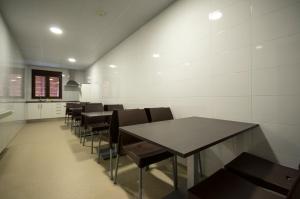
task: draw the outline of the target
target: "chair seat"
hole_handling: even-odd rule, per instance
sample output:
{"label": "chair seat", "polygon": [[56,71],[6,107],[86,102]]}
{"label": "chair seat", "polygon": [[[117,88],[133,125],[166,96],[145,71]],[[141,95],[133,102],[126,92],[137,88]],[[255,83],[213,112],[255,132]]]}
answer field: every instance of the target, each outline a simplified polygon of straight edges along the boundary
{"label": "chair seat", "polygon": [[92,123],[94,124],[89,124],[88,127],[93,131],[100,131],[109,129],[109,124],[105,123]]}
{"label": "chair seat", "polygon": [[214,174],[210,177],[190,189],[189,190],[189,198],[210,199],[283,199],[286,198],[282,196],[273,192],[271,192],[253,184],[238,176],[228,171],[221,169]]}
{"label": "chair seat", "polygon": [[149,165],[163,160],[173,156],[172,154],[163,148],[153,144],[143,141],[141,142],[140,142],[124,146],[123,149],[126,154],[141,168],[142,168]]}
{"label": "chair seat", "polygon": [[277,164],[267,160],[248,153],[242,153],[242,154],[225,166],[225,168],[238,175],[239,175],[256,184],[266,188],[282,194],[287,195],[291,189],[296,179],[300,174],[300,171]]}

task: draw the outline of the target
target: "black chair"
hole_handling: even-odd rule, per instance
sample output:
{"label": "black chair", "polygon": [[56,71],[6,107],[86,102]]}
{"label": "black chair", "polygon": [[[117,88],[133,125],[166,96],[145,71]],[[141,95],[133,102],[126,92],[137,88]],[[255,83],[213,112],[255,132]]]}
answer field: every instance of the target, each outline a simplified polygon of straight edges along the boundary
{"label": "black chair", "polygon": [[170,108],[168,107],[159,107],[157,108],[145,108],[145,109],[147,116],[149,122],[155,122],[159,121],[170,120],[174,119]]}
{"label": "black chair", "polygon": [[293,184],[297,178],[300,174],[300,171],[295,169],[289,168],[272,162],[254,155],[244,152],[232,161],[225,166],[225,168],[238,175],[258,185],[282,194],[287,195],[291,189]]}
{"label": "black chair", "polygon": [[[119,125],[118,110],[113,110],[112,116],[111,116],[110,120],[109,137],[110,155],[110,176],[112,180],[113,178],[113,160],[112,162],[113,156],[113,152],[116,152],[117,150],[118,141],[119,133]],[[136,110],[140,110],[138,109],[126,109],[131,111]]]}
{"label": "black chair", "polygon": [[65,116],[65,123],[67,123],[67,119],[68,121],[71,114],[70,107],[71,107],[73,103],[66,103]]}
{"label": "black chair", "polygon": [[[145,141],[141,141],[141,140],[124,132],[120,131],[118,141],[116,165],[114,182],[116,185],[117,179],[118,167],[119,159],[120,155],[126,154],[132,160],[136,163],[139,168],[139,198],[142,198],[142,172],[144,168],[154,163],[164,160],[173,156],[170,152],[167,151],[163,148]],[[118,110],[118,119],[119,127],[138,124],[147,123],[148,119],[146,114],[144,110],[141,109],[137,110]],[[174,182],[174,188],[177,189],[177,162],[175,157],[173,162]]]}
{"label": "black chair", "polygon": [[[104,133],[109,130],[109,124],[107,122],[106,118],[100,117],[96,117],[94,118],[93,118],[86,120],[87,127],[88,129],[91,133],[91,152],[93,155],[94,143],[94,137],[95,135],[99,135],[99,143],[98,154],[100,154],[100,147],[102,135]],[[84,141],[85,143],[85,139],[84,137]]]}
{"label": "black chair", "polygon": [[[81,120],[81,113],[82,109],[79,107],[77,108],[72,110],[71,113],[71,131],[72,131],[74,127],[74,133],[76,134],[78,128],[80,128],[80,124]],[[80,129],[79,130],[78,134],[80,134]]]}
{"label": "black chair", "polygon": [[84,104],[83,108],[83,112],[100,112],[104,111],[104,108],[102,103],[88,103]]}
{"label": "black chair", "polygon": [[[86,137],[92,136],[92,140],[91,153],[93,153],[93,147],[94,149],[93,143],[94,139],[94,135],[100,134],[100,131],[106,130],[110,127],[106,124],[106,121],[101,118],[99,118],[87,119],[86,117],[82,116],[82,121],[81,125],[83,126],[83,132],[80,133],[83,138],[83,140],[82,142],[84,147],[86,141]],[[103,112],[104,110],[103,104],[101,103],[85,103],[82,108],[82,112],[87,112],[85,113],[92,112]]]}
{"label": "black chair", "polygon": [[119,110],[124,110],[124,108],[122,104],[108,104],[104,105],[104,111],[108,111]]}
{"label": "black chair", "polygon": [[79,108],[80,106],[80,104],[79,103],[75,103],[71,102],[73,103],[66,103],[65,119],[65,123],[69,124],[70,118],[71,120],[72,112],[71,108]]}
{"label": "black chair", "polygon": [[[116,146],[118,139],[118,124],[117,119],[118,119],[115,115],[114,118],[117,118],[112,122],[111,120],[112,116],[117,114],[116,110],[124,110],[124,109],[123,105],[119,104],[113,104],[111,105],[104,105],[104,111],[113,111],[113,113],[111,117],[107,117],[107,122],[109,125],[109,132],[108,136],[110,151],[110,171],[112,172],[112,158],[113,154],[116,150]],[[100,134],[99,143],[99,149],[100,149],[102,138],[102,134]],[[100,153],[98,153],[98,161],[100,161]],[[112,180],[113,176],[111,172],[111,178]],[[115,135],[114,139],[110,138]],[[114,142],[110,142],[113,140],[115,140]]]}
{"label": "black chair", "polygon": [[287,197],[268,190],[254,184],[248,181],[243,178],[228,171],[223,169],[221,169],[211,176],[195,186],[188,190],[188,198],[199,199],[286,199],[300,199],[300,179],[298,178],[295,182],[292,189]]}

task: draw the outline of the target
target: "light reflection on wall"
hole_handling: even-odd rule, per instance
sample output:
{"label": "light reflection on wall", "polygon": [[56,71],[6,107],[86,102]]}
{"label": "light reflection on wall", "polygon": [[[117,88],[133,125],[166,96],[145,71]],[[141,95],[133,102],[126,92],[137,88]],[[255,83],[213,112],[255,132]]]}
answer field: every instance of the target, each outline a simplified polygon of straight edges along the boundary
{"label": "light reflection on wall", "polygon": [[7,147],[10,142],[24,125],[25,123],[25,102],[24,91],[25,93],[24,84],[25,79],[24,77],[25,71],[25,67],[22,56],[16,44],[13,39],[10,35],[8,30],[0,14],[0,81],[0,152]]}

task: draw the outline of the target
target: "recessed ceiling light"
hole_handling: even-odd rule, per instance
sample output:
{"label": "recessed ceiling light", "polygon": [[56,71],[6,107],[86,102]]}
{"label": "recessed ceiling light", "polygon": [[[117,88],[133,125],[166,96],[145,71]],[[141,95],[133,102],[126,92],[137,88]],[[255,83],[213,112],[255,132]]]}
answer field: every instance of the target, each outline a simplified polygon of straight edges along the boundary
{"label": "recessed ceiling light", "polygon": [[155,53],[151,56],[154,58],[159,58],[160,56],[160,54],[156,53]]}
{"label": "recessed ceiling light", "polygon": [[15,79],[11,79],[11,82],[16,82],[16,80]]}
{"label": "recessed ceiling light", "polygon": [[209,20],[212,20],[213,21],[221,19],[223,17],[223,13],[217,10],[218,11],[214,11],[210,13],[209,14]]}
{"label": "recessed ceiling light", "polygon": [[256,49],[258,49],[258,50],[263,48],[263,46],[262,45],[258,45],[257,44]]}
{"label": "recessed ceiling light", "polygon": [[65,74],[62,74],[62,77],[65,77]]}
{"label": "recessed ceiling light", "polygon": [[51,78],[48,80],[53,81],[53,79]]}
{"label": "recessed ceiling light", "polygon": [[17,76],[18,79],[22,79],[22,77],[21,76]]}
{"label": "recessed ceiling light", "polygon": [[50,31],[55,34],[59,35],[63,34],[63,32],[61,28],[54,26],[53,26],[49,28]]}
{"label": "recessed ceiling light", "polygon": [[110,68],[116,68],[117,66],[113,64],[109,65]]}
{"label": "recessed ceiling light", "polygon": [[68,58],[68,61],[72,63],[75,63],[76,61],[76,59],[74,58]]}

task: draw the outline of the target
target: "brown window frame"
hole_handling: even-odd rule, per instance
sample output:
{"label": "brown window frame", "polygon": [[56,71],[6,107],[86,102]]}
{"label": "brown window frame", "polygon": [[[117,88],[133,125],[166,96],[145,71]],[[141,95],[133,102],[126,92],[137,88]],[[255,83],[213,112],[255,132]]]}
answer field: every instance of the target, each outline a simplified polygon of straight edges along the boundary
{"label": "brown window frame", "polygon": [[[52,71],[40,70],[32,69],[32,99],[62,99],[62,72]],[[45,92],[45,97],[35,96],[35,76],[45,76],[46,81]],[[51,97],[50,94],[50,77],[55,77],[59,78],[59,96],[57,97]]]}

